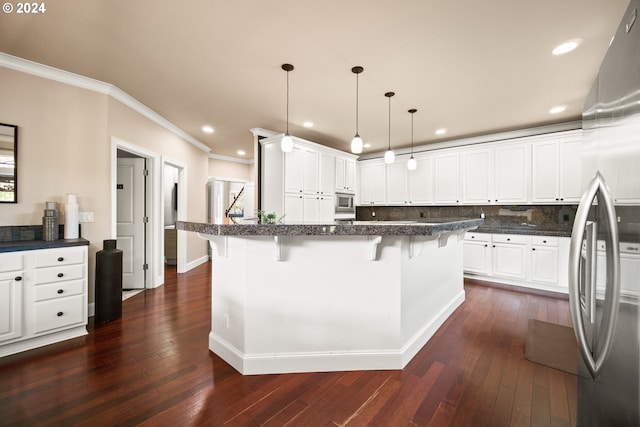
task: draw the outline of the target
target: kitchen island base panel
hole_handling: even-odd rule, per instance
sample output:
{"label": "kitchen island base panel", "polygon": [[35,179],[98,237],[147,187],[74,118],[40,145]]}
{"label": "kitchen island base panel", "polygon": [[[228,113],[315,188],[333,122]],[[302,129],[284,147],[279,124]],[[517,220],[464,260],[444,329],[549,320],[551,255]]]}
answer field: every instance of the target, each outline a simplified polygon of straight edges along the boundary
{"label": "kitchen island base panel", "polygon": [[259,374],[377,369],[402,369],[464,300],[462,261],[464,229],[443,239],[438,236],[222,236],[199,234],[212,242],[212,315],[208,347],[242,374]]}

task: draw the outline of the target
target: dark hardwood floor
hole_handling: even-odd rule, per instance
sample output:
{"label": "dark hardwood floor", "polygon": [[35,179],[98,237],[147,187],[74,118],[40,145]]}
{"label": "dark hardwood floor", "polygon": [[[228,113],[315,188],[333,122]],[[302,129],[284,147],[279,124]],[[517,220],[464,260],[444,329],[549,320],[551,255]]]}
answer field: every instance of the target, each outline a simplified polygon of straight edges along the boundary
{"label": "dark hardwood floor", "polygon": [[0,359],[0,426],[120,426],[134,425],[163,426],[207,425],[252,426],[427,426],[567,426],[576,424],[576,376],[524,360],[525,333],[528,319],[534,318],[570,326],[568,301],[485,286],[470,282],[466,284],[466,300],[403,371],[364,371],[251,376],[242,376],[207,349],[210,320],[210,263],[184,274],[177,275],[174,269],[167,270],[165,286],[132,297],[124,302],[122,319],[94,327],[91,323],[89,336]]}

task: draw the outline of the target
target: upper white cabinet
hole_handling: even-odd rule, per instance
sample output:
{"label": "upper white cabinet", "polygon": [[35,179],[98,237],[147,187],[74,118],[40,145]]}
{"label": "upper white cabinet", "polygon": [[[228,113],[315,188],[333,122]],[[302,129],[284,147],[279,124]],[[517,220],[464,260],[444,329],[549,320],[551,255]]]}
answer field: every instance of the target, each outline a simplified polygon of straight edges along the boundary
{"label": "upper white cabinet", "polygon": [[260,209],[269,213],[274,212],[277,217],[284,217],[284,221],[289,223],[314,222],[331,222],[334,218],[334,199],[338,179],[342,180],[341,187],[355,188],[355,160],[356,156],[294,137],[294,146],[291,152],[283,153],[280,148],[281,134],[273,137],[265,138],[260,141],[261,149],[260,186],[261,204]]}
{"label": "upper white cabinet", "polygon": [[335,161],[335,190],[338,192],[355,192],[356,184],[356,163],[354,159],[347,158],[339,156],[336,156]]}
{"label": "upper white cabinet", "polygon": [[513,203],[527,203],[529,198],[530,166],[530,145],[523,141],[520,142],[508,143],[496,145],[494,149],[494,194],[493,201],[498,204]]}
{"label": "upper white cabinet", "polygon": [[384,160],[376,159],[360,163],[360,204],[364,205],[379,204],[386,204],[386,196],[385,192],[386,186],[386,170]]}
{"label": "upper white cabinet", "polygon": [[460,203],[460,153],[456,150],[445,150],[446,152],[434,156],[434,202],[437,204],[456,204]]}
{"label": "upper white cabinet", "polygon": [[578,202],[582,193],[581,182],[581,141],[579,133],[572,133],[561,138],[549,137],[539,141],[532,141],[532,203],[557,203]]}
{"label": "upper white cabinet", "polygon": [[461,152],[462,174],[462,197],[463,203],[474,204],[485,204],[490,203],[494,200],[493,191],[493,148],[485,148],[483,149],[466,149]]}
{"label": "upper white cabinet", "polygon": [[409,157],[405,156],[401,156],[397,157],[395,162],[386,166],[386,203],[392,205],[400,205],[419,204],[423,205],[433,203],[433,160],[432,156],[421,154],[414,156],[417,166],[415,170],[408,170],[407,163]]}

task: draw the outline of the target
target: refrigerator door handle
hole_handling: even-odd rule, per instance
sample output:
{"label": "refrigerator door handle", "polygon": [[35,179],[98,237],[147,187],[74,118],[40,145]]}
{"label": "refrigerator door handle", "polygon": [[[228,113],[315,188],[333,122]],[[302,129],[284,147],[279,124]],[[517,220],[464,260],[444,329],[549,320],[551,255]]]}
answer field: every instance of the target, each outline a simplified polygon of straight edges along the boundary
{"label": "refrigerator door handle", "polygon": [[[581,199],[574,222],[569,257],[569,291],[571,315],[580,353],[591,375],[595,380],[610,352],[613,341],[614,328],[617,320],[620,286],[619,245],[617,229],[617,219],[613,202],[605,181],[598,171],[588,185]],[[606,236],[606,264],[607,272],[606,277],[605,304],[603,310],[603,315],[597,338],[593,340],[587,340],[580,294],[580,261],[582,249],[582,243],[588,222],[589,211],[596,196],[606,212],[605,223],[608,232]],[[596,252],[593,245],[595,234],[594,228],[591,226],[587,228],[590,235],[587,239],[586,255],[588,259],[586,265],[590,283],[585,283],[585,290],[588,290],[585,303],[587,307],[593,302],[591,309],[587,308],[586,315],[595,321],[595,293],[596,289],[595,274]],[[593,343],[589,348],[589,341]]]}
{"label": "refrigerator door handle", "polygon": [[597,277],[597,223],[591,221],[587,221],[585,226],[586,236],[586,244],[584,285],[584,301],[582,301],[583,310],[587,319],[592,325],[596,323],[596,299]]}

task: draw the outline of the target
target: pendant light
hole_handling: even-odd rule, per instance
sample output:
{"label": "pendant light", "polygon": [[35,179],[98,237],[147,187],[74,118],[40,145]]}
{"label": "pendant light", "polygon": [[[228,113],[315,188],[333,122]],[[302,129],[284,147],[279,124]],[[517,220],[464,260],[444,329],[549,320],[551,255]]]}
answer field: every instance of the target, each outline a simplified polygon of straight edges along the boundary
{"label": "pendant light", "polygon": [[359,66],[354,66],[351,71],[356,75],[356,132],[354,137],[351,143],[351,152],[355,154],[360,154],[363,150],[363,142],[359,134],[358,129],[358,120],[359,94],[358,75],[363,72],[363,67]]}
{"label": "pendant light", "polygon": [[407,111],[411,114],[411,154],[410,158],[407,163],[407,166],[408,170],[415,170],[417,166],[417,163],[413,155],[413,130],[414,114],[418,110],[414,108]]}
{"label": "pendant light", "polygon": [[385,95],[389,100],[389,121],[388,144],[388,149],[385,153],[384,158],[385,163],[387,164],[391,164],[393,163],[395,159],[395,155],[390,146],[391,128],[391,98],[396,94],[393,92],[389,92],[385,93]]}
{"label": "pendant light", "polygon": [[291,152],[293,148],[293,141],[290,135],[288,126],[289,122],[289,72],[293,70],[294,66],[290,64],[283,64],[282,69],[286,71],[287,74],[286,85],[286,131],[281,141],[281,150],[284,152]]}

